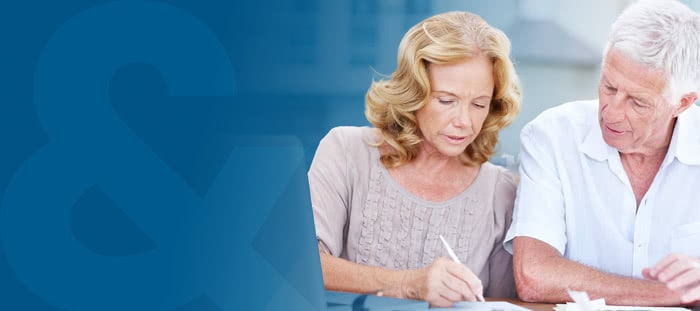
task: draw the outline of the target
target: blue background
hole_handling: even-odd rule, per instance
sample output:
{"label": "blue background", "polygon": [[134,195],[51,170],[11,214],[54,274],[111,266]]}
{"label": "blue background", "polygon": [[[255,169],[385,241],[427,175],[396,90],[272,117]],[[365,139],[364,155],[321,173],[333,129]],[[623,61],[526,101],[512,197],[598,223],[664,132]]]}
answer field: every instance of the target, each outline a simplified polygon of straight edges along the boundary
{"label": "blue background", "polygon": [[[263,6],[256,2],[144,1],[29,1],[3,3],[0,12],[2,40],[0,118],[0,301],[1,310],[210,310],[315,309],[323,307],[321,279],[309,202],[306,171],[314,149],[327,128],[318,122],[325,113],[323,96],[306,94],[302,89],[279,86],[289,68],[313,59],[304,48],[318,1],[272,1]],[[356,108],[361,115],[361,94]]]}

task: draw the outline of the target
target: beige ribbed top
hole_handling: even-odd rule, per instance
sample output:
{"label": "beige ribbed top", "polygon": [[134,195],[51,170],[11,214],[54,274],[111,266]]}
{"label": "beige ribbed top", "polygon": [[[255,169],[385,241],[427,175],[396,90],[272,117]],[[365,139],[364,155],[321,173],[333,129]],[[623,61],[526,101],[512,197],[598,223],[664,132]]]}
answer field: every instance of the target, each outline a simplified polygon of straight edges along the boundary
{"label": "beige ribbed top", "polygon": [[379,149],[365,143],[374,141],[374,129],[366,127],[338,127],[331,130],[319,144],[308,174],[317,238],[330,254],[358,263],[394,269],[416,269],[430,264],[438,257],[449,257],[438,236],[444,236],[462,262],[482,279],[486,297],[515,297],[511,256],[501,246],[511,219],[516,186],[512,175],[504,169],[488,163],[484,163],[472,185],[463,192],[449,200],[440,202],[431,202],[415,196],[394,181],[387,170],[381,163]]}

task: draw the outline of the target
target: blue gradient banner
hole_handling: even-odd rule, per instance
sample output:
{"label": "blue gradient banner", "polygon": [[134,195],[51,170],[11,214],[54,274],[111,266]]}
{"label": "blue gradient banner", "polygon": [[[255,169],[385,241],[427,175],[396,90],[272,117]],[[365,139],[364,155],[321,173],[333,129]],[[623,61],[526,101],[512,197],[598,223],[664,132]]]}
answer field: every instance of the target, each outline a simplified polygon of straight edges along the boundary
{"label": "blue gradient banner", "polygon": [[[255,310],[322,309],[325,304],[309,199],[306,171],[316,145],[327,129],[327,95],[304,89],[303,83],[288,84],[296,69],[305,67],[319,55],[310,54],[309,44],[316,45],[318,11],[320,1],[226,2],[174,1],[29,1],[3,4],[0,9],[3,41],[0,140],[0,293],[0,310]],[[357,101],[356,113],[361,114],[362,101]]]}
{"label": "blue gradient banner", "polygon": [[[599,76],[599,58],[610,25],[622,7],[616,2],[500,1],[360,0],[283,0],[261,1],[132,0],[110,1],[81,0],[49,1],[3,1],[0,12],[0,310],[323,310],[325,301],[306,174],[319,141],[333,126],[364,126],[364,95],[371,82],[393,73],[400,38],[412,25],[436,13],[465,9],[478,14],[512,38],[514,59],[524,88],[523,110],[514,125],[504,130],[493,162],[511,168],[516,167],[520,128],[543,110],[567,101],[595,97]],[[552,31],[527,31],[531,19]]]}

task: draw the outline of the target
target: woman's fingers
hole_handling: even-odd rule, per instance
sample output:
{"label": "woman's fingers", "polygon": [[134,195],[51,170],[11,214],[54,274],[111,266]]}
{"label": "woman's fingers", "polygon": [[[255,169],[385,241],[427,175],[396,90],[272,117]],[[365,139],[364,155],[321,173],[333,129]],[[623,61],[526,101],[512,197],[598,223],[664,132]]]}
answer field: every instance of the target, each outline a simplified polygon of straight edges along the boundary
{"label": "woman's fingers", "polygon": [[448,267],[448,272],[466,284],[468,288],[468,292],[466,292],[469,297],[476,298],[476,296],[483,296],[483,285],[481,281],[470,269],[463,265],[454,262],[450,262],[452,263]]}
{"label": "woman's fingers", "polygon": [[463,265],[446,258],[438,258],[431,264],[421,269],[408,271],[405,285],[402,285],[402,292],[404,292],[406,297],[425,300],[435,307],[451,307],[455,302],[464,301],[476,301],[478,296],[482,295],[483,291],[483,286],[480,280],[470,269]]}
{"label": "woman's fingers", "polygon": [[476,297],[470,287],[463,281],[453,276],[451,276],[444,281],[446,287],[457,295],[453,301],[475,301]]}
{"label": "woman's fingers", "polygon": [[445,299],[452,303],[460,301],[476,301],[476,297],[482,293],[483,287],[480,280],[465,266],[445,258],[438,258],[429,266],[426,287],[426,294],[425,299],[435,306],[442,305]]}

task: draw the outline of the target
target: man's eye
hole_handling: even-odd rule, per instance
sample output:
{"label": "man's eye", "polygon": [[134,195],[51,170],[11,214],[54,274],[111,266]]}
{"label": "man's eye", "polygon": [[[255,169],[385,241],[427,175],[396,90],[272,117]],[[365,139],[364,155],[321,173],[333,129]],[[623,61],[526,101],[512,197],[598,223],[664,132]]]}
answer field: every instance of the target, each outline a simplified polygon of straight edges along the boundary
{"label": "man's eye", "polygon": [[633,104],[637,106],[638,107],[643,108],[647,106],[643,103],[635,99],[632,99]]}

